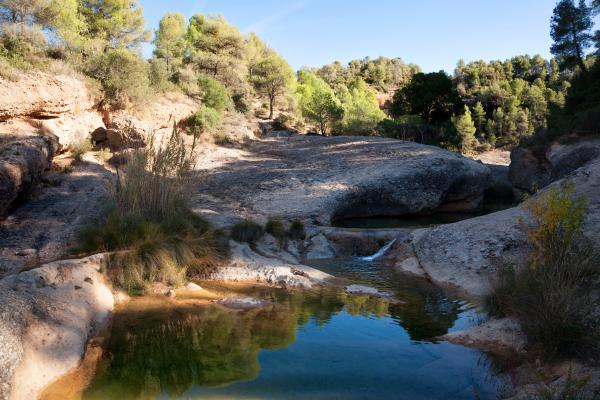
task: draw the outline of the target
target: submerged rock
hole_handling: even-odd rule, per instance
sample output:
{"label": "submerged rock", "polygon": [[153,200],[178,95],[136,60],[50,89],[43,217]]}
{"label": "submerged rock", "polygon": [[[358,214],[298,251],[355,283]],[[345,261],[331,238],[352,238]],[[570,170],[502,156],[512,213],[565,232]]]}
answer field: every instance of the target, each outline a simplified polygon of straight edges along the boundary
{"label": "submerged rock", "polygon": [[235,309],[239,309],[244,310],[263,307],[273,304],[267,301],[251,297],[227,297],[216,302],[228,308]]}

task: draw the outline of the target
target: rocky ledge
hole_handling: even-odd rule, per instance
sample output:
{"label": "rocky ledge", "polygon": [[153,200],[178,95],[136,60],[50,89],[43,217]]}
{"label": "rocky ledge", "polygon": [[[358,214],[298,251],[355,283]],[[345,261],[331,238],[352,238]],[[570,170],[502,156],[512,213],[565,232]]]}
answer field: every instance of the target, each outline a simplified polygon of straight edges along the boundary
{"label": "rocky ledge", "polygon": [[264,219],[270,216],[283,216],[287,218],[299,218],[313,223],[328,224],[333,220],[341,218],[411,214],[438,210],[469,210],[478,205],[487,186],[490,172],[486,165],[436,147],[389,139],[370,137],[328,137],[294,135],[287,137],[269,138],[249,144],[241,158],[203,172],[203,178],[198,187],[197,203],[207,217],[219,222],[219,216],[234,216]]}

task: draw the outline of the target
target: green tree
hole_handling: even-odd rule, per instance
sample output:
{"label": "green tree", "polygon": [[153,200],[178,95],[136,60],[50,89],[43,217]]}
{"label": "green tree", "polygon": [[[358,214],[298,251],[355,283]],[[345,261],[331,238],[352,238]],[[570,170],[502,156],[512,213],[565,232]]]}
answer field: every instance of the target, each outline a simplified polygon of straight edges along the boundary
{"label": "green tree", "polygon": [[275,101],[280,96],[285,94],[288,90],[294,78],[293,71],[287,62],[277,55],[270,55],[259,61],[253,69],[251,80],[256,92],[268,98],[269,102],[269,119],[273,119]]}
{"label": "green tree", "polygon": [[321,134],[327,135],[332,125],[333,125],[342,119],[344,114],[344,110],[331,88],[322,80],[311,73],[301,71],[299,74],[298,94],[300,95],[300,103],[303,116],[318,125]]}
{"label": "green tree", "polygon": [[480,136],[483,136],[483,133],[484,127],[486,123],[486,114],[482,104],[479,100],[473,109],[473,111],[472,115],[475,126]]}
{"label": "green tree", "polygon": [[144,98],[147,94],[147,90],[149,86],[149,81],[146,63],[139,56],[124,48],[119,48],[99,54],[90,60],[87,71],[88,74],[99,81],[103,88],[105,97],[104,102],[114,108],[121,108],[127,105],[128,102],[135,102]]}
{"label": "green tree", "polygon": [[464,112],[462,115],[453,118],[453,122],[459,136],[459,145],[462,153],[467,153],[472,151],[476,143],[475,134],[476,128],[469,109],[465,104],[464,108]]}
{"label": "green tree", "polygon": [[349,90],[344,86],[344,93],[338,95],[344,109],[344,116],[341,125],[341,131],[345,134],[370,134],[374,133],[378,125],[385,117],[385,113],[381,111],[373,93],[362,78],[357,78],[350,86]]}
{"label": "green tree", "polygon": [[202,92],[202,104],[208,107],[216,110],[220,113],[222,113],[230,102],[230,97],[228,89],[218,81],[209,77],[201,76],[198,81],[199,86]]}
{"label": "green tree", "polygon": [[241,84],[245,79],[246,72],[244,61],[244,40],[239,31],[220,16],[205,17],[199,13],[191,17],[186,37],[190,48],[190,60],[199,71],[210,75],[230,87]]}
{"label": "green tree", "polygon": [[587,67],[584,62],[585,52],[590,46],[592,39],[590,31],[593,25],[591,15],[591,9],[586,5],[584,0],[580,0],[578,7],[573,0],[560,0],[554,9],[551,21],[551,36],[554,41],[550,51],[561,60],[563,67],[567,67],[579,66],[583,71],[587,71]]}
{"label": "green tree", "polygon": [[463,104],[456,90],[453,86],[452,80],[442,71],[435,73],[418,73],[414,75],[410,83],[395,92],[390,110],[393,116],[399,116],[407,114],[419,115],[428,122],[438,125],[448,121],[453,115],[459,111]]}
{"label": "green tree", "polygon": [[143,10],[138,4],[137,0],[81,0],[80,5],[80,13],[84,17],[85,23],[84,35],[89,39],[98,50],[105,51],[109,49],[117,49],[122,47],[130,49],[138,49],[141,44],[150,40],[151,36],[151,32],[145,29],[145,20],[143,16]]}
{"label": "green tree", "polygon": [[185,35],[187,31],[187,23],[184,16],[180,13],[166,13],[159,22],[159,27],[157,31],[156,29],[154,42],[155,46],[154,54],[157,58],[165,60],[168,68],[172,70],[175,64],[183,58],[186,45],[185,39]]}
{"label": "green tree", "polygon": [[43,30],[54,33],[56,37],[69,45],[78,43],[80,38],[79,33],[82,28],[82,23],[78,13],[78,0],[0,0],[0,22],[7,24],[10,28],[11,34],[15,36],[24,36],[28,31],[37,27]]}

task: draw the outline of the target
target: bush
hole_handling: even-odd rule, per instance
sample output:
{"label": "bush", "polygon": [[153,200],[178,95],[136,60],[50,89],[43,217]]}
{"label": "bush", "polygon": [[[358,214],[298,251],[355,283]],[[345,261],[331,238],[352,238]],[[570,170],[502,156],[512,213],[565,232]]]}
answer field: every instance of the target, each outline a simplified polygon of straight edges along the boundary
{"label": "bush", "polygon": [[293,119],[287,114],[281,113],[273,120],[273,129],[276,130],[288,130],[291,123]]}
{"label": "bush", "polygon": [[81,161],[83,155],[88,152],[92,150],[93,144],[90,138],[86,137],[81,137],[70,144],[71,153],[74,159],[78,161]]}
{"label": "bush", "polygon": [[547,355],[572,355],[583,350],[598,338],[598,318],[595,314],[598,303],[592,294],[596,280],[600,277],[600,263],[591,242],[583,234],[582,228],[585,214],[585,200],[575,196],[571,185],[552,188],[525,203],[533,221],[527,225],[523,224],[530,252],[526,265],[517,271],[512,265],[500,269],[492,290],[487,299],[488,308],[493,315],[517,317],[531,344],[539,347]]}
{"label": "bush", "polygon": [[148,76],[147,66],[145,61],[138,55],[126,49],[121,48],[107,51],[92,58],[87,64],[86,73],[93,78],[97,79],[101,83],[104,93],[104,101],[114,108],[122,108],[126,106],[128,102],[138,102],[144,99],[147,95],[150,82]]}
{"label": "bush", "polygon": [[301,220],[297,219],[293,220],[288,231],[288,237],[293,240],[303,240],[306,238],[306,234],[304,224]]}
{"label": "bush", "polygon": [[199,135],[199,134],[213,131],[220,125],[222,118],[222,114],[218,111],[216,109],[201,105],[198,111],[188,118],[188,125],[191,131],[195,135]]}
{"label": "bush", "polygon": [[98,223],[79,232],[80,252],[105,251],[115,252],[110,259],[108,273],[116,284],[131,291],[143,291],[150,282],[158,281],[172,285],[181,284],[185,278],[205,274],[217,265],[227,253],[227,247],[222,233],[213,230],[207,222],[189,211],[189,201],[191,193],[190,177],[194,149],[188,150],[175,127],[170,139],[164,146],[155,146],[152,140],[146,148],[137,149],[128,155],[126,171],[118,171],[118,180],[112,192],[112,204]]}
{"label": "bush", "polygon": [[230,98],[228,89],[218,81],[214,79],[206,77],[200,77],[198,80],[198,84],[202,93],[202,104],[207,107],[211,108],[221,113],[226,109],[230,102]]}
{"label": "bush", "polygon": [[234,225],[231,230],[230,237],[234,240],[238,242],[242,243],[246,242],[253,246],[254,246],[259,239],[264,235],[264,231],[262,226],[251,220],[244,220]]}
{"label": "bush", "polygon": [[285,242],[287,232],[284,224],[279,218],[271,217],[265,226],[265,231],[277,239],[281,243]]}
{"label": "bush", "polygon": [[240,113],[245,114],[250,110],[250,106],[244,94],[240,93],[239,93],[232,95],[232,99],[234,106],[235,110]]}
{"label": "bush", "polygon": [[168,67],[165,61],[161,59],[154,58],[149,61],[148,65],[148,69],[149,83],[153,89],[159,92],[164,92],[172,90],[176,87],[170,80],[171,76],[169,72]]}
{"label": "bush", "polygon": [[213,137],[215,144],[222,146],[226,146],[234,144],[234,142],[232,138],[227,134],[223,132],[222,132],[215,134]]}

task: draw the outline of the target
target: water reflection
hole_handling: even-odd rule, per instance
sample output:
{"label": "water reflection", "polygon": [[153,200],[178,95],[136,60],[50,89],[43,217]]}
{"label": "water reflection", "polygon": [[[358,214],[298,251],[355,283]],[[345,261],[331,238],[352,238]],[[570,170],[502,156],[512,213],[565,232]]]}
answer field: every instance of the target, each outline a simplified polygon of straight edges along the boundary
{"label": "water reflection", "polygon": [[470,399],[495,398],[499,378],[490,374],[491,368],[486,356],[479,352],[446,343],[435,344],[435,338],[458,326],[472,323],[463,303],[446,297],[442,291],[422,280],[395,274],[382,266],[350,260],[320,267],[336,274],[392,292],[403,300],[403,304],[391,304],[384,299],[367,296],[351,296],[338,289],[326,288],[310,291],[290,291],[266,288],[254,288],[243,293],[271,301],[272,305],[261,309],[234,311],[216,305],[179,307],[163,309],[128,306],[115,316],[113,329],[98,373],[83,395],[84,399],[224,398],[299,399],[327,398]]}

